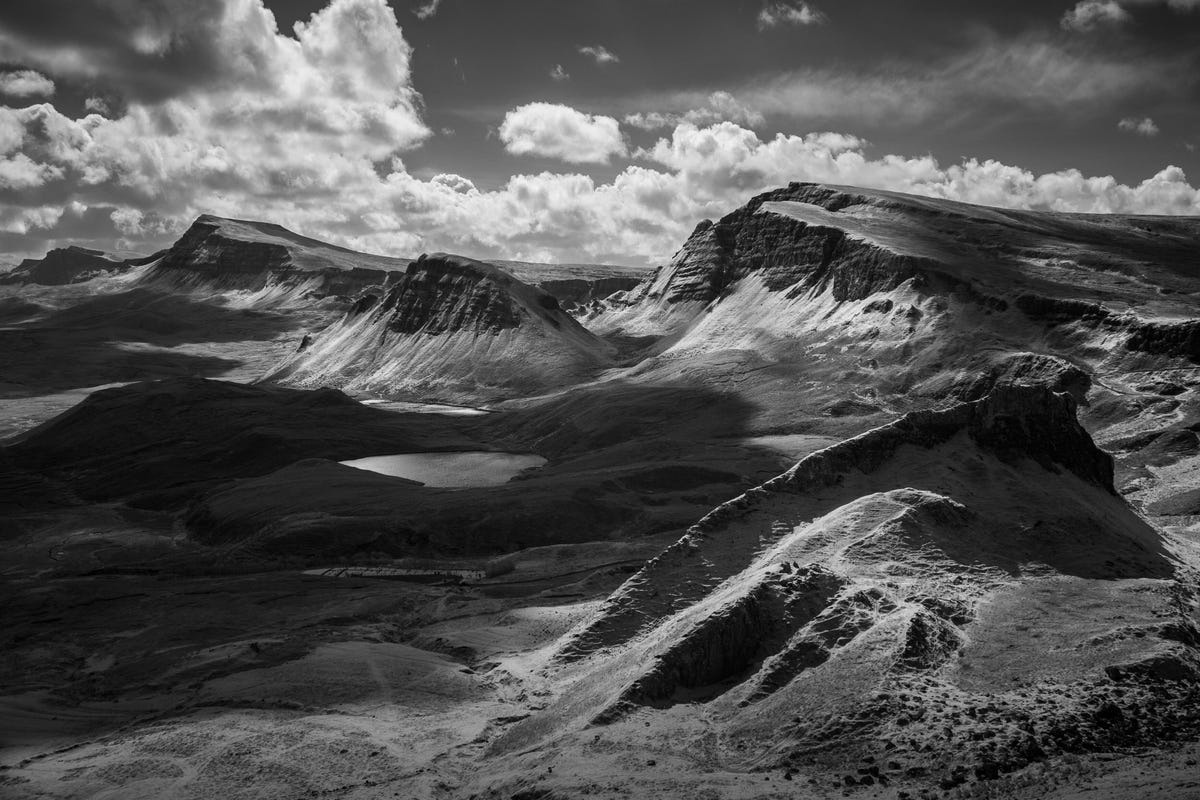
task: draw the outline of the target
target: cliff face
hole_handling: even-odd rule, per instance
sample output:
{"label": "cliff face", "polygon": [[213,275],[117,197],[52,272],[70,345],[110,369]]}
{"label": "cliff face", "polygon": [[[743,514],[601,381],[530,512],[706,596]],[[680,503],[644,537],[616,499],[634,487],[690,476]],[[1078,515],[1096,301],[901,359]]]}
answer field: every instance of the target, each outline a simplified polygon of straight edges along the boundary
{"label": "cliff face", "polygon": [[[673,259],[633,289],[613,296],[584,320],[591,330],[639,341],[655,336],[628,373],[640,380],[676,381],[730,389],[752,399],[763,409],[760,425],[774,433],[803,423],[805,432],[853,434],[882,421],[885,409],[904,411],[953,398],[978,399],[1000,382],[1042,382],[1072,393],[1098,425],[1118,422],[1108,409],[1118,396],[1136,396],[1148,373],[1168,369],[1186,383],[1200,359],[1196,302],[1200,289],[1194,254],[1200,251],[1200,220],[1011,211],[865,189],[795,183],[757,196],[720,220],[699,225]],[[1147,427],[1162,428],[1162,418],[1134,409]]]}
{"label": "cliff face", "polygon": [[583,379],[608,363],[610,348],[563,311],[554,296],[522,282],[491,264],[444,254],[420,257],[381,295],[363,296],[345,316],[268,375],[270,379],[306,386],[331,384],[390,396],[474,402],[493,398],[535,393]]}
{"label": "cliff face", "polygon": [[811,203],[823,201],[836,208],[854,199],[813,184],[796,184],[764,194],[715,222],[702,221],[670,262],[625,295],[612,298],[614,320],[598,319],[601,328],[620,327],[622,314],[654,319],[665,334],[689,323],[701,309],[714,302],[749,277],[755,276],[769,291],[793,298],[810,291],[831,293],[837,301],[860,300],[880,291],[889,291],[917,275],[938,273],[937,263],[852,238],[836,226],[812,224],[781,214],[767,212],[772,203],[784,201]]}
{"label": "cliff face", "polygon": [[[423,256],[410,266],[403,278],[385,296],[376,313],[388,315],[387,327],[390,331],[401,334],[426,333],[432,335],[465,331],[496,334],[503,330],[517,327],[520,323],[519,302],[512,292],[516,281],[506,274],[483,263],[442,256]],[[534,303],[548,311],[557,311],[557,301],[551,296],[542,294],[534,296]]]}
{"label": "cliff face", "polygon": [[370,288],[386,286],[407,266],[409,260],[358,253],[301,236],[276,225],[231,220],[205,215],[200,217],[166,253],[143,281],[178,290],[218,292],[233,291],[253,294],[261,305],[284,305],[309,302],[329,297],[347,300]]}
{"label": "cliff face", "polygon": [[[202,215],[163,256],[146,281],[176,289],[202,291],[237,291],[255,294],[261,304],[305,303],[329,297],[348,302],[367,292],[380,296],[405,272],[412,259],[361,253],[306,237],[270,223],[242,221]],[[637,284],[643,269],[580,264],[561,265],[503,262],[511,263],[526,283],[542,288],[568,309],[577,309]]]}
{"label": "cliff face", "polygon": [[[1034,318],[1081,319],[1108,302],[1166,302],[1178,311],[1186,311],[1187,302],[1170,302],[1169,297],[1197,291],[1193,263],[1200,225],[1191,219],[1153,219],[1155,235],[1147,235],[1147,219],[1006,211],[892,193],[797,183],[760,195],[718,221],[701,223],[668,265],[612,303],[614,318],[601,323],[619,327],[622,317],[654,305],[665,333],[690,321],[698,310],[682,313],[682,305],[716,303],[752,275],[771,292],[793,297],[826,293],[837,302],[856,301],[893,290],[907,282],[926,292],[958,297],[1001,312],[1020,294],[1020,308]],[[1154,289],[1131,285],[1130,277],[1150,278]],[[680,314],[665,313],[678,306]]]}

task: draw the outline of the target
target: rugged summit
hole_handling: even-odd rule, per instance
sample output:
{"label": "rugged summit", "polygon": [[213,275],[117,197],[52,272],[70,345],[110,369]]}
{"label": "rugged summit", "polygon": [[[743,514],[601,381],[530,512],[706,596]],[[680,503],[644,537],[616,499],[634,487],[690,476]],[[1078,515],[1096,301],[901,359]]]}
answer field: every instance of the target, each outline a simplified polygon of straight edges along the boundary
{"label": "rugged summit", "polygon": [[446,254],[423,255],[396,278],[382,296],[367,295],[359,299],[346,315],[266,377],[300,386],[333,385],[391,396],[474,401],[537,393],[582,380],[607,364],[610,348],[563,311],[554,296],[524,283],[491,264]]}
{"label": "rugged summit", "polygon": [[[1164,301],[1163,296],[1196,292],[1194,262],[1200,223],[1190,218],[1071,214],[1004,210],[889,192],[816,184],[795,183],[757,196],[717,222],[702,221],[670,263],[612,304],[632,316],[659,316],[681,325],[701,307],[719,300],[753,275],[770,293],[781,292],[789,298],[828,292],[836,301],[860,300],[893,290],[909,281],[928,290],[961,295],[982,305],[1004,310],[1003,298],[1029,294],[1028,303],[1073,297],[1136,306],[1156,301],[1168,310],[1187,312],[1189,303]],[[1136,286],[1131,279],[1152,277],[1151,286]]]}
{"label": "rugged summit", "polygon": [[648,342],[626,373],[637,380],[697,383],[739,391],[763,408],[758,425],[773,432],[797,428],[840,435],[857,433],[898,413],[955,398],[977,399],[998,381],[1037,379],[1071,392],[1085,405],[1086,425],[1119,398],[1135,397],[1145,374],[1166,369],[1186,383],[1197,377],[1200,283],[1194,264],[1200,248],[1200,220],[1004,210],[874,190],[795,183],[760,195],[718,221],[701,223],[673,259],[636,288],[613,296],[583,322],[599,334]]}
{"label": "rugged summit", "polygon": [[[349,302],[368,289],[377,294],[386,290],[406,269],[413,259],[363,253],[300,235],[275,224],[202,215],[163,256],[145,280],[156,285],[203,292],[234,291],[246,293],[255,305],[295,305],[333,297]],[[560,265],[523,262],[502,262],[524,281],[538,285],[573,308],[637,284],[642,271],[630,268],[578,264]]]}
{"label": "rugged summit", "polygon": [[410,260],[360,253],[296,234],[278,225],[201,215],[162,257],[144,280],[153,284],[177,289],[213,292],[234,290],[249,293],[260,304],[294,304],[315,298],[338,297],[349,299],[368,287],[386,285],[394,275],[403,272]]}

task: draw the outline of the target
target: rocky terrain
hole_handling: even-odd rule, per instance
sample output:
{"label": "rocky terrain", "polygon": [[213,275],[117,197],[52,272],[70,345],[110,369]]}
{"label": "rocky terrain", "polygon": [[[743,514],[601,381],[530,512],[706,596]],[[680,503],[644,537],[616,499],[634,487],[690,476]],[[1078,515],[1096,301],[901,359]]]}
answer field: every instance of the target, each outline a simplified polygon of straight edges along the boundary
{"label": "rocky terrain", "polygon": [[390,397],[405,397],[464,402],[484,402],[506,396],[530,396],[583,381],[609,365],[611,348],[566,313],[553,295],[524,283],[493,265],[456,256],[435,253],[415,261],[380,294],[363,294],[345,316],[267,375],[267,379],[303,386],[337,385]]}
{"label": "rocky terrain", "polygon": [[[1200,755],[1200,220],[1006,211],[850,187],[792,183],[698,228],[672,259],[639,282],[619,268],[478,261],[444,253],[399,260],[353,253],[269,225],[203,217],[167,252],[75,284],[5,286],[0,301],[0,538],[0,601],[5,605],[0,796],[27,797],[879,797],[1200,797],[1195,764]],[[367,457],[450,455],[518,456],[532,464],[502,484],[463,478],[445,486],[349,465]]]}
{"label": "rocky terrain", "polygon": [[[278,225],[203,215],[158,260],[143,280],[152,285],[207,294],[236,291],[242,304],[278,307],[304,305],[328,298],[348,305],[365,292],[382,293],[404,274],[414,259],[380,256],[360,253],[294,233]],[[640,277],[636,269],[591,265],[553,265],[524,262],[503,262],[526,281],[535,285],[546,284],[546,291],[573,305],[634,285]]]}
{"label": "rocky terrain", "polygon": [[[787,769],[829,787],[829,771],[853,763],[833,780],[847,787],[905,785],[927,775],[943,789],[996,778],[1064,753],[1159,745],[1164,737],[1192,738],[1200,722],[1194,704],[1200,667],[1189,544],[1161,534],[1124,503],[1111,485],[1112,463],[1074,420],[1074,401],[1039,386],[1007,383],[976,402],[916,413],[804,458],[789,471],[715,509],[629,580],[561,644],[553,659],[573,682],[560,701],[517,725],[493,745],[498,752],[528,752],[534,743],[589,736],[599,725],[618,741],[645,741],[646,709],[672,710],[700,702],[719,743],[713,757],[751,770]],[[1156,717],[1177,703],[1170,725]],[[1071,607],[1067,596],[1090,606],[1088,614]]]}

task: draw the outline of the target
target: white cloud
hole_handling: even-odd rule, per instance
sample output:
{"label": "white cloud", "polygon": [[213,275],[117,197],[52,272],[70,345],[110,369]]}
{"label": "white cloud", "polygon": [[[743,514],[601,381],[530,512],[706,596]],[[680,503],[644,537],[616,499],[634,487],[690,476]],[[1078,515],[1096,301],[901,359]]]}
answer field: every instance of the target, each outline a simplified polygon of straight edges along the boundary
{"label": "white cloud", "polygon": [[1063,28],[1079,32],[1087,32],[1106,27],[1114,27],[1123,25],[1131,21],[1133,17],[1127,9],[1132,6],[1164,5],[1177,12],[1193,11],[1200,8],[1200,0],[1079,0],[1076,5],[1063,14],[1060,23]]}
{"label": "white cloud", "polygon": [[556,64],[550,72],[550,77],[556,81],[562,81],[569,80],[570,76],[566,71],[561,64]]}
{"label": "white cloud", "polygon": [[[1112,52],[1100,51],[1050,37],[1033,35],[1009,40],[986,36],[970,49],[929,65],[882,63],[872,70],[856,72],[830,68],[809,68],[758,78],[731,90],[742,104],[759,113],[803,120],[808,124],[825,120],[850,120],[869,123],[914,124],[931,118],[948,119],[973,110],[991,114],[998,102],[1065,115],[1080,109],[1094,110],[1097,103],[1112,102],[1170,85],[1181,88],[1195,84],[1200,76],[1191,57],[1146,56],[1133,62]],[[639,102],[663,111],[677,112],[702,106],[707,92],[681,92],[663,96],[648,96]]]}
{"label": "white cloud", "polygon": [[451,173],[437,174],[431,179],[431,183],[440,185],[448,188],[457,193],[466,194],[477,191],[474,183],[466,177]]}
{"label": "white cloud", "polygon": [[47,103],[13,111],[24,130],[25,152],[34,158],[74,172],[85,186],[109,187],[158,199],[177,192],[251,195],[277,188],[308,191],[335,186],[344,175],[371,167],[369,163],[421,142],[429,133],[418,112],[419,97],[410,86],[410,51],[385,0],[336,0],[309,20],[296,24],[296,38],[281,36],[260,0],[227,0],[239,13],[224,16],[231,29],[220,33],[229,48],[228,61],[240,80],[211,88],[195,88],[183,96],[158,103],[131,102],[121,119],[110,120],[96,114],[72,121]]}
{"label": "white cloud", "polygon": [[1121,131],[1135,133],[1142,136],[1151,137],[1156,136],[1160,131],[1158,125],[1149,117],[1140,118],[1132,117],[1122,118],[1118,123],[1118,127]]}
{"label": "white cloud", "polygon": [[0,93],[16,97],[47,96],[54,94],[55,86],[53,81],[45,76],[33,70],[20,70],[14,71],[0,72]]}
{"label": "white cloud", "polygon": [[418,18],[423,20],[434,16],[437,12],[443,0],[429,0],[417,8],[414,13]]}
{"label": "white cloud", "polygon": [[619,59],[616,55],[603,46],[599,45],[593,46],[582,46],[577,49],[579,53],[593,58],[597,64],[618,63]]}
{"label": "white cloud", "polygon": [[1106,26],[1116,26],[1126,23],[1131,19],[1131,15],[1115,0],[1083,0],[1065,13],[1060,21],[1061,26],[1066,29],[1083,32]]}
{"label": "white cloud", "polygon": [[827,19],[824,14],[806,2],[789,3],[779,2],[772,2],[761,9],[757,17],[757,25],[760,31],[783,25],[804,26],[824,23]]}
{"label": "white cloud", "polygon": [[559,159],[572,163],[607,163],[611,157],[624,155],[627,150],[616,120],[608,116],[590,115],[564,105],[537,102],[528,104],[509,111],[499,129],[500,138],[508,152],[517,155],[540,155]]}
{"label": "white cloud", "polygon": [[61,178],[63,173],[62,169],[51,165],[36,163],[24,153],[18,153],[11,157],[0,157],[0,189],[25,190],[42,186],[50,180]]}
{"label": "white cloud", "polygon": [[[513,176],[497,188],[481,189],[467,176],[445,173],[422,180],[408,171],[398,155],[428,135],[411,82],[409,48],[384,0],[337,0],[289,37],[279,33],[260,0],[224,0],[229,6],[214,34],[224,71],[216,83],[199,82],[165,99],[132,99],[118,120],[92,113],[73,120],[46,102],[19,109],[0,106],[0,229],[43,247],[80,237],[86,217],[112,226],[108,243],[150,252],[176,236],[200,213],[270,220],[302,233],[367,251],[409,255],[438,250],[485,257],[572,261],[655,261],[673,252],[700,218],[725,215],[757,192],[798,179],[875,187],[1008,207],[1107,212],[1200,214],[1200,194],[1174,166],[1132,186],[1070,170],[1041,175],[999,162],[970,160],[944,166],[929,156],[869,155],[866,142],[847,133],[827,132],[762,139],[755,131],[750,97],[704,93],[673,109],[662,136],[604,182],[583,174],[552,172]],[[543,102],[511,110],[500,133],[508,149],[580,163],[599,163],[628,154],[617,120]],[[1049,56],[1021,75],[1047,72],[1047,83],[1032,90],[1050,94],[1071,79],[1086,80],[1084,65],[1056,71]],[[1011,57],[1014,64],[1031,54],[1022,50]],[[1006,64],[991,56],[990,68]]]}
{"label": "white cloud", "polygon": [[624,117],[624,122],[633,127],[648,131],[670,128],[682,122],[688,122],[698,125],[708,125],[716,122],[727,121],[752,127],[761,126],[765,121],[763,115],[741,103],[732,94],[722,91],[717,91],[710,94],[702,107],[690,109],[682,113],[650,111],[629,114]]}
{"label": "white cloud", "polygon": [[84,102],[84,107],[86,111],[98,114],[102,116],[111,116],[111,111],[109,105],[103,98],[97,97],[88,97]]}

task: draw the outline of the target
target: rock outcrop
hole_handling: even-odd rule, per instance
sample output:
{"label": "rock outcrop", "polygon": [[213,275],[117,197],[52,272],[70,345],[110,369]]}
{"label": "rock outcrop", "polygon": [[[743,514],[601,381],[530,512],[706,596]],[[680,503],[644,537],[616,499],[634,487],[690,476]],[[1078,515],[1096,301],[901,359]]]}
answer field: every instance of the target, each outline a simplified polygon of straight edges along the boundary
{"label": "rock outcrop", "polygon": [[[279,225],[202,215],[162,257],[144,281],[184,291],[248,293],[258,305],[305,304],[327,299],[348,303],[368,292],[380,296],[403,274],[413,259],[361,253],[297,234]],[[542,288],[570,309],[579,308],[637,284],[642,269],[584,264],[557,265],[520,262],[500,262],[511,266],[523,281]]]}
{"label": "rock outcrop", "polygon": [[334,385],[390,396],[474,402],[538,393],[581,380],[609,363],[609,347],[563,311],[554,296],[521,282],[491,264],[445,254],[424,255],[398,275],[384,294],[361,297],[343,318],[274,370],[267,379],[305,386]]}
{"label": "rock outcrop", "polygon": [[386,286],[407,267],[410,260],[359,253],[296,234],[278,225],[201,215],[142,280],[149,284],[175,289],[210,293],[233,291],[249,293],[262,305],[283,305],[310,302],[324,298],[335,298],[347,301],[369,288]]}

